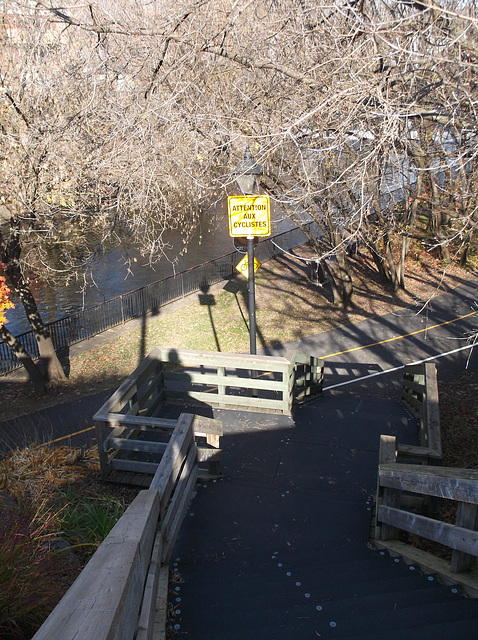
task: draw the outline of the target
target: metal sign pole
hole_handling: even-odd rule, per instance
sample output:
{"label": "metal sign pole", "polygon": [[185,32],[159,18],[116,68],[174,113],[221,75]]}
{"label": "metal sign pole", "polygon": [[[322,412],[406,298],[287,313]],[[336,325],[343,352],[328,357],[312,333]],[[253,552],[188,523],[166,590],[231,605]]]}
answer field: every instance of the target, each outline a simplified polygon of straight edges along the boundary
{"label": "metal sign pole", "polygon": [[248,266],[248,285],[249,317],[250,347],[250,354],[256,354],[256,320],[255,297],[255,293],[254,246],[254,236],[247,236]]}

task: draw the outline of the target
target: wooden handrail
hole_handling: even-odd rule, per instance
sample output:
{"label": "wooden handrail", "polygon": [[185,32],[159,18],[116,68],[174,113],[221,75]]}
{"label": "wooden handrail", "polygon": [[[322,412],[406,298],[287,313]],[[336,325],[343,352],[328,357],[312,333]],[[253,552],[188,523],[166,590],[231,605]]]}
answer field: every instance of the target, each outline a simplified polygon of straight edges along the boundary
{"label": "wooden handrail", "polygon": [[145,490],[140,492],[103,542],[60,602],[34,636],[34,640],[109,640],[132,640],[136,631],[139,613],[143,597],[143,592],[155,540],[155,535],[159,514],[159,496],[156,490]]}
{"label": "wooden handrail", "polygon": [[[266,398],[247,397],[247,408],[254,404],[258,411],[269,409],[283,413],[290,412],[293,396],[309,397],[321,391],[323,364],[318,359],[296,354],[291,358],[239,355],[167,349],[157,347],[151,353],[94,415],[101,466],[105,472],[115,459],[110,450],[131,452],[154,451],[161,455],[157,463],[124,459],[117,460],[117,468],[150,470],[154,474],[149,489],[141,491],[100,546],[76,581],[36,634],[33,640],[151,640],[159,585],[163,591],[167,591],[167,565],[198,476],[198,461],[205,460],[217,466],[222,423],[218,420],[182,413],[177,421],[153,416],[159,404],[178,394],[178,385],[184,384],[183,397],[196,398],[205,396],[227,406],[240,404],[241,397],[228,395],[226,388],[238,387],[282,394],[280,400],[271,401]],[[134,439],[135,435],[153,433],[162,433],[167,441],[157,442]],[[180,365],[184,363],[195,366],[200,370],[170,371],[167,365]],[[211,391],[192,392],[190,385],[216,385]],[[209,447],[197,447],[196,436],[205,436]],[[271,376],[271,380],[255,378],[260,374]]]}
{"label": "wooden handrail", "polygon": [[404,405],[417,419],[419,446],[399,444],[398,452],[409,457],[416,457],[426,461],[431,459],[438,460],[442,459],[442,449],[439,410],[438,383],[437,385],[436,365],[432,363],[424,363],[417,365],[407,365],[404,370],[402,389],[402,401]]}
{"label": "wooden handrail", "polygon": [[[471,596],[478,596],[478,579],[469,573],[475,566],[478,558],[478,470],[430,466],[419,464],[404,464],[399,462],[399,449],[394,436],[381,436],[378,473],[375,524],[375,542],[378,546],[416,562],[430,571],[435,571],[448,580],[461,583]],[[400,539],[402,531],[444,545],[452,550],[450,562],[416,548]],[[446,522],[437,518],[437,508],[429,514],[417,505],[431,505],[430,501],[441,499],[456,503],[455,523]]]}
{"label": "wooden handrail", "polygon": [[415,493],[474,504],[478,504],[478,470],[410,464],[380,464],[379,471],[380,486],[403,490]]}
{"label": "wooden handrail", "polygon": [[[140,492],[92,557],[72,586],[35,635],[35,640],[151,640],[161,573],[167,575],[169,558],[174,545],[197,479],[197,451],[193,429],[194,415],[181,414],[149,489]],[[162,581],[162,590],[167,591],[167,579]],[[165,624],[165,610],[161,621]]]}

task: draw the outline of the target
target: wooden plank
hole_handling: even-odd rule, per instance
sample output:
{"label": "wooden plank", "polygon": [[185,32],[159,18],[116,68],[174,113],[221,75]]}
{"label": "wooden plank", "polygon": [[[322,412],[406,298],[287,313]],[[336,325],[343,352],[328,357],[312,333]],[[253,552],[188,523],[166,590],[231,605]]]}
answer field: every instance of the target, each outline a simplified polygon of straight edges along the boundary
{"label": "wooden plank", "polygon": [[158,595],[158,589],[160,574],[163,542],[161,534],[157,532],[149,565],[139,618],[135,640],[152,640],[153,636],[156,611],[156,606]]}
{"label": "wooden plank", "polygon": [[194,415],[193,424],[193,429],[196,436],[201,436],[205,437],[210,435],[221,436],[223,435],[223,425],[222,421],[217,419],[205,417],[200,415]]}
{"label": "wooden plank", "polygon": [[478,504],[478,471],[474,470],[439,467],[408,464],[392,465],[386,464],[379,467],[379,483],[381,487],[387,487],[454,500]]}
{"label": "wooden plank", "polygon": [[406,562],[416,564],[426,573],[435,573],[439,576],[441,580],[447,584],[458,584],[462,586],[471,597],[478,597],[478,576],[474,576],[469,574],[456,574],[452,572],[449,565],[446,561],[420,549],[411,546],[399,541],[392,540],[390,541],[375,541],[374,544],[377,548],[386,549],[393,555],[398,555],[404,558]]}
{"label": "wooden plank", "polygon": [[131,460],[120,458],[112,458],[108,463],[110,468],[114,470],[123,471],[133,472],[152,475],[156,473],[158,467],[158,463]]}
{"label": "wooden plank", "polygon": [[398,444],[397,449],[399,454],[420,457],[426,459],[426,458],[441,459],[441,453],[436,451],[429,447],[423,447],[412,445]]}
{"label": "wooden plank", "polygon": [[266,371],[286,371],[288,367],[288,360],[281,356],[266,356],[250,354],[241,354],[222,352],[181,349],[173,349],[166,347],[157,347],[158,359],[166,363],[176,363],[184,365],[203,365],[208,364],[215,367],[235,368],[247,370],[250,369]]}
{"label": "wooden plank", "polygon": [[92,638],[96,640],[131,640],[135,633],[142,596],[156,531],[156,526],[159,514],[159,500],[156,491],[144,490],[139,493],[87,564],[74,583],[35,635],[34,640],[72,640]]}
{"label": "wooden plank", "polygon": [[181,414],[178,420],[178,424],[172,435],[151,483],[150,488],[158,491],[160,498],[161,513],[162,515],[169,501],[172,490],[177,479],[183,460],[187,453],[193,440],[192,424],[194,416],[190,414]]}
{"label": "wooden plank", "polygon": [[425,367],[426,375],[426,403],[424,417],[428,434],[428,445],[434,450],[438,452],[441,457],[442,451],[441,434],[439,408],[439,399],[437,379],[436,369],[436,365],[431,363],[426,363]]}
{"label": "wooden plank", "polygon": [[386,464],[392,464],[396,462],[397,450],[396,436],[382,435],[380,436],[379,453],[379,465]]}
{"label": "wooden plank", "polygon": [[223,451],[220,449],[209,449],[202,447],[198,447],[197,450],[198,462],[202,463],[205,462],[218,462],[222,461],[223,457]]}
{"label": "wooden plank", "polygon": [[171,529],[167,543],[163,552],[163,559],[164,563],[168,562],[173,551],[181,525],[184,519],[198,476],[198,468],[196,464],[189,476],[188,482],[185,489],[182,502],[174,520],[172,524]]}
{"label": "wooden plank", "polygon": [[[396,463],[396,451],[397,445],[395,436],[381,435],[379,446],[379,465]],[[393,506],[399,506],[400,498],[400,492],[391,493],[389,489],[380,490],[379,479],[379,475],[377,478],[376,501],[385,504]],[[378,519],[378,512],[375,508],[374,523],[375,537],[379,537],[385,540],[398,538],[398,531],[393,528],[386,525],[381,529]]]}
{"label": "wooden plank", "polygon": [[220,436],[208,434],[206,438],[207,443],[208,445],[217,449],[220,447]]}
{"label": "wooden plank", "polygon": [[376,510],[376,516],[377,526],[380,526],[380,539],[385,540],[398,539],[400,531],[398,527],[393,526],[393,524],[383,520],[380,516],[380,505],[387,509],[393,508],[397,508],[400,506],[401,498],[401,491],[399,490],[386,488],[381,490],[378,501],[378,507]]}
{"label": "wooden plank", "polygon": [[167,443],[156,442],[148,440],[135,440],[123,438],[111,438],[109,441],[109,446],[113,449],[149,453],[163,454],[167,446]]}
{"label": "wooden plank", "polygon": [[[478,527],[478,521],[477,517],[478,513],[478,505],[459,502],[457,506],[456,526],[466,528],[464,529],[476,530]],[[471,555],[458,551],[454,550],[452,554],[451,565],[451,570],[455,572],[470,571],[476,563],[476,558]]]}
{"label": "wooden plank", "polygon": [[169,566],[162,566],[160,572],[156,610],[153,634],[153,640],[166,640],[167,607],[168,599],[169,573]]}
{"label": "wooden plank", "polygon": [[106,477],[108,470],[108,456],[105,450],[106,433],[108,429],[107,425],[103,420],[98,420],[94,422],[95,428],[95,432],[98,449],[99,460],[101,473],[103,477]]}
{"label": "wooden plank", "polygon": [[[178,383],[185,382],[185,388],[188,389],[194,384],[200,384],[212,386],[208,393],[217,393],[221,395],[220,387],[224,389],[231,388],[250,388],[274,391],[282,391],[284,386],[284,382],[273,380],[241,377],[237,376],[225,376],[221,378],[214,374],[196,373],[187,369],[185,372],[170,372],[165,374],[165,383],[172,382]],[[225,390],[221,393],[225,394]]]}
{"label": "wooden plank", "polygon": [[180,474],[175,488],[174,495],[169,505],[167,512],[161,525],[161,531],[163,538],[163,543],[162,562],[166,564],[169,560],[172,551],[182,522],[188,507],[197,478],[197,451],[194,442],[190,449]]}
{"label": "wooden plank", "polygon": [[444,545],[456,550],[461,551],[474,556],[478,556],[478,532],[416,514],[400,510],[395,508],[379,505],[378,508],[378,520],[383,523],[401,529]]}
{"label": "wooden plank", "polygon": [[[110,439],[117,438],[121,438],[131,440],[137,439],[140,433],[141,434],[147,435],[152,433],[156,437],[158,433],[158,429],[156,428],[143,427],[141,428],[129,429],[115,428],[112,430],[111,435],[106,439],[105,444],[107,444]],[[166,429],[163,428],[159,430],[161,435],[166,438],[168,438],[169,434]]]}
{"label": "wooden plank", "polygon": [[133,427],[140,430],[150,428],[158,428],[167,429],[172,431],[176,426],[178,420],[172,419],[160,418],[137,415],[128,415],[112,412],[101,416],[102,421],[107,422],[109,427],[113,428],[118,427]]}
{"label": "wooden plank", "polygon": [[239,407],[259,412],[268,409],[274,409],[281,412],[287,412],[288,408],[288,402],[281,399],[274,400],[274,399],[257,398],[249,396],[209,394],[207,393],[190,391],[186,393],[177,392],[170,390],[168,392],[168,398],[188,398],[212,405],[219,405],[223,407]]}
{"label": "wooden plank", "polygon": [[[167,430],[172,432],[177,425],[177,419],[171,419],[140,416],[126,416],[122,414],[108,414],[109,420],[108,426],[112,428],[131,427],[143,432],[155,431],[159,429],[163,430]],[[223,435],[223,425],[221,420],[216,419],[194,414],[193,429],[195,434],[203,436],[210,434],[219,435]]]}
{"label": "wooden plank", "polygon": [[225,394],[226,392],[226,383],[221,382],[226,376],[226,371],[225,367],[221,366],[217,368],[218,388],[218,393],[221,394]]}

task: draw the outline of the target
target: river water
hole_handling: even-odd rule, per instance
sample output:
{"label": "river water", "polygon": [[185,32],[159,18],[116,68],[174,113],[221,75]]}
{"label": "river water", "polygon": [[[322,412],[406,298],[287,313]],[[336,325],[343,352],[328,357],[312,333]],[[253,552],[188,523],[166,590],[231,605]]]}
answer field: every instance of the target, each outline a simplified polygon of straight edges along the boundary
{"label": "river water", "polygon": [[[232,239],[229,237],[226,204],[224,203],[201,220],[185,249],[180,231],[171,232],[166,236],[168,245],[165,256],[153,268],[147,264],[147,259],[142,257],[137,249],[129,247],[125,248],[129,257],[133,259],[129,267],[125,262],[125,250],[119,248],[102,255],[92,266],[88,285],[83,291],[81,283],[73,283],[58,289],[42,285],[34,285],[32,289],[44,321],[51,322],[79,310],[128,292],[192,267],[234,251]],[[21,304],[16,304],[16,308],[6,311],[8,323],[7,327],[15,336],[30,329]],[[272,236],[283,232],[293,227],[288,219],[280,219],[272,214]],[[238,254],[238,262],[243,257]]]}

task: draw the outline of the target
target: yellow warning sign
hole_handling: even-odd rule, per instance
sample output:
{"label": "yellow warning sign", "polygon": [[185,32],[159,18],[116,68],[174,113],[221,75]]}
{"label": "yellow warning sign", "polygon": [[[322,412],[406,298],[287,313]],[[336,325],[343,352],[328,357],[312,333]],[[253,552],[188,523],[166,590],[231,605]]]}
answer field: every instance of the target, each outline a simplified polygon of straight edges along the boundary
{"label": "yellow warning sign", "polygon": [[[248,256],[247,253],[241,261],[240,261],[236,267],[237,270],[247,278],[249,278],[249,273]],[[254,272],[255,274],[261,265],[261,264],[255,257],[254,259]]]}
{"label": "yellow warning sign", "polygon": [[270,210],[270,198],[266,195],[259,195],[257,196],[228,196],[228,203],[229,231],[231,237],[262,236],[267,236],[271,234]]}

